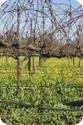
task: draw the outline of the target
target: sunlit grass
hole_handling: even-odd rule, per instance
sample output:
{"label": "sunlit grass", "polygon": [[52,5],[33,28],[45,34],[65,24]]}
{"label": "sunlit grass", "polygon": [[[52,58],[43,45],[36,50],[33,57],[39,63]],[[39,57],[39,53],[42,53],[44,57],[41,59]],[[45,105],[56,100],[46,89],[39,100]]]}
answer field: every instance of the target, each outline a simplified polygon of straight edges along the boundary
{"label": "sunlit grass", "polygon": [[[22,68],[20,79],[20,89],[19,96],[16,96],[16,64],[17,66],[16,61],[15,59],[3,57],[4,58],[0,58],[0,99],[5,100],[13,100],[20,101],[24,103],[28,103],[29,102],[37,106],[42,104],[48,107],[61,108],[66,108],[66,105],[63,105],[64,101],[69,102],[73,100],[83,99],[82,98],[83,96],[82,89],[79,90],[75,88],[64,88],[66,84],[67,85],[83,85],[83,60],[81,60],[81,64],[79,68],[78,64],[79,60],[78,58],[75,58],[75,65],[73,65],[73,63],[71,59],[65,58],[60,59],[54,58],[48,58],[40,68],[39,65],[39,58],[37,57],[34,58],[35,64],[35,73],[30,75],[28,73],[28,60],[24,61],[21,68]],[[61,112],[60,112],[44,111],[40,113],[41,112],[37,109],[31,108],[33,109],[17,108],[13,105],[14,106],[6,106],[5,104],[3,105],[0,104],[1,112],[0,114],[1,118],[8,119],[8,123],[11,125],[13,120],[16,120],[17,123],[14,124],[19,125],[23,125],[30,121],[38,119],[42,116],[42,120],[44,121],[48,121],[48,119],[51,121],[55,120],[56,122],[57,113],[60,117],[61,116]],[[69,111],[66,115],[68,117],[72,115],[72,119],[75,118],[78,113],[73,113],[69,114]],[[65,125],[64,121],[58,121],[59,124],[57,125]],[[23,61],[23,58],[25,57],[21,57],[20,60]],[[52,125],[55,123],[49,123]],[[40,87],[43,86],[45,87]]]}

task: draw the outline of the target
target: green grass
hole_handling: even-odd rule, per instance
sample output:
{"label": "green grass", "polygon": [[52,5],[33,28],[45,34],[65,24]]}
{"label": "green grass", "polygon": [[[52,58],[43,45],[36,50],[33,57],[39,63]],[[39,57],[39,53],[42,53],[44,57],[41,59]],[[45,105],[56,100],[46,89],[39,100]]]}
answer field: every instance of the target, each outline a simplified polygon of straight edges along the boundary
{"label": "green grass", "polygon": [[[0,59],[0,99],[5,100],[14,100],[25,103],[30,103],[36,106],[41,105],[41,104],[47,107],[58,108],[67,108],[66,103],[72,102],[73,101],[82,100],[83,96],[83,90],[82,88],[78,89],[79,88],[66,87],[68,86],[77,85],[75,86],[83,85],[83,60],[81,60],[81,64],[79,68],[78,65],[79,59],[75,57],[75,64],[74,66],[71,59],[64,58],[60,59],[54,58],[50,58],[45,61],[42,67],[38,67],[38,58],[35,58],[35,68],[36,66],[35,74],[29,76],[27,69],[27,67],[28,61],[25,61],[22,66],[22,70],[20,80],[20,90],[18,98],[16,95],[16,60],[15,60],[11,58],[6,59],[5,57],[1,58]],[[17,125],[27,125],[27,122],[31,121],[33,122],[37,120],[38,119],[44,123],[46,124],[47,120],[51,122],[47,125],[70,125],[69,121],[71,121],[71,125],[74,125],[75,123],[83,114],[82,112],[66,112],[60,112],[44,110],[41,111],[40,109],[36,108],[30,108],[28,109],[16,107],[17,106],[13,105],[0,104],[0,114],[1,118],[4,118],[8,123],[10,125],[16,124]],[[20,60],[23,60],[23,57],[21,57]],[[14,73],[9,73],[9,72],[13,72]]]}

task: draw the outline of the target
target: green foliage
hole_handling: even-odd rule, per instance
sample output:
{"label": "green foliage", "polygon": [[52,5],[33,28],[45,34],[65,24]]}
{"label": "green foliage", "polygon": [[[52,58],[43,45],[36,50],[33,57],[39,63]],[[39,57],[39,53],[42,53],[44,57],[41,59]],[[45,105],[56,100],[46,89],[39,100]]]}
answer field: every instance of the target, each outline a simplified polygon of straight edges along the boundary
{"label": "green foliage", "polygon": [[[72,85],[77,85],[75,86],[83,85],[83,76],[82,78],[83,70],[83,59],[79,68],[78,66],[78,60],[76,57],[76,63],[74,67],[70,58],[70,64],[69,64],[67,59],[65,58],[61,59],[51,58],[47,59],[47,60],[42,67],[38,67],[38,58],[35,58],[35,64],[36,70],[34,75],[29,76],[27,69],[27,66],[28,62],[26,61],[23,63],[22,68],[20,84],[20,89],[19,94],[20,95],[16,96],[16,62],[13,58],[8,58],[8,62],[4,56],[4,58],[0,58],[0,72],[3,72],[1,73],[0,74],[0,100],[13,100],[24,103],[28,103],[33,105],[36,107],[34,108],[28,108],[28,109],[14,105],[12,105],[0,104],[0,117],[6,120],[6,122],[10,125],[15,125],[13,124],[20,125],[27,125],[28,122],[36,122],[38,119],[42,124],[43,125],[71,125],[69,124],[74,125],[79,119],[83,114],[82,112],[64,112],[48,110],[44,110],[43,107],[58,108],[70,108],[71,105],[69,106],[65,105],[70,102],[75,101],[82,100],[83,96],[83,90],[82,88],[72,87]],[[23,60],[23,57],[20,59]]]}

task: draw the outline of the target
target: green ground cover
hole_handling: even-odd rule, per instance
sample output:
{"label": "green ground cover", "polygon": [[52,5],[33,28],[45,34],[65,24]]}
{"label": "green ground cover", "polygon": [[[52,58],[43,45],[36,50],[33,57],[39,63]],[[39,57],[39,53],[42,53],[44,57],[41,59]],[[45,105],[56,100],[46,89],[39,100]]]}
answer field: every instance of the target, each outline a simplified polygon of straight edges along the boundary
{"label": "green ground cover", "polygon": [[[77,109],[82,108],[83,102],[83,88],[78,86],[83,86],[83,60],[81,60],[81,63],[80,68],[78,65],[79,59],[75,57],[75,64],[74,66],[71,59],[64,58],[60,59],[54,58],[50,58],[45,61],[43,66],[41,67],[38,66],[38,58],[35,58],[35,65],[36,69],[34,74],[30,76],[28,73],[27,68],[28,61],[25,61],[22,66],[22,69],[20,81],[20,89],[19,94],[20,95],[16,96],[16,60],[15,60],[11,58],[6,59],[5,57],[2,58],[0,58],[0,100],[13,100],[22,103],[26,103],[30,105],[33,105],[33,108],[27,108],[20,106],[20,107],[15,105],[3,104],[0,103],[0,117],[6,120],[6,122],[10,125],[26,125],[30,122],[35,122],[39,120],[42,124],[43,125],[70,125],[74,125],[79,119],[83,114],[80,110],[80,112],[68,112],[70,111],[64,112],[45,109],[48,108],[52,109],[57,108],[65,108],[63,109],[69,108],[73,108]],[[22,57],[21,60],[23,59]]]}

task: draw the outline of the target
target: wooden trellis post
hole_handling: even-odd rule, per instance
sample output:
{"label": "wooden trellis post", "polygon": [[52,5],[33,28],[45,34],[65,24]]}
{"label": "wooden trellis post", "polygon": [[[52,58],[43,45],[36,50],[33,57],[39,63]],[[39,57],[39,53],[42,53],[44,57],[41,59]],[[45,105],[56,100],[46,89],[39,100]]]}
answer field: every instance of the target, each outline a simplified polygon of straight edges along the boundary
{"label": "wooden trellis post", "polygon": [[29,57],[28,62],[28,69],[30,75],[31,73],[31,57],[29,52],[29,56],[28,59]]}
{"label": "wooden trellis post", "polygon": [[19,24],[20,12],[19,6],[18,4],[17,11],[17,41],[18,45],[17,50],[17,88],[16,95],[20,94],[19,93],[19,89],[20,79],[20,64],[19,51]]}

